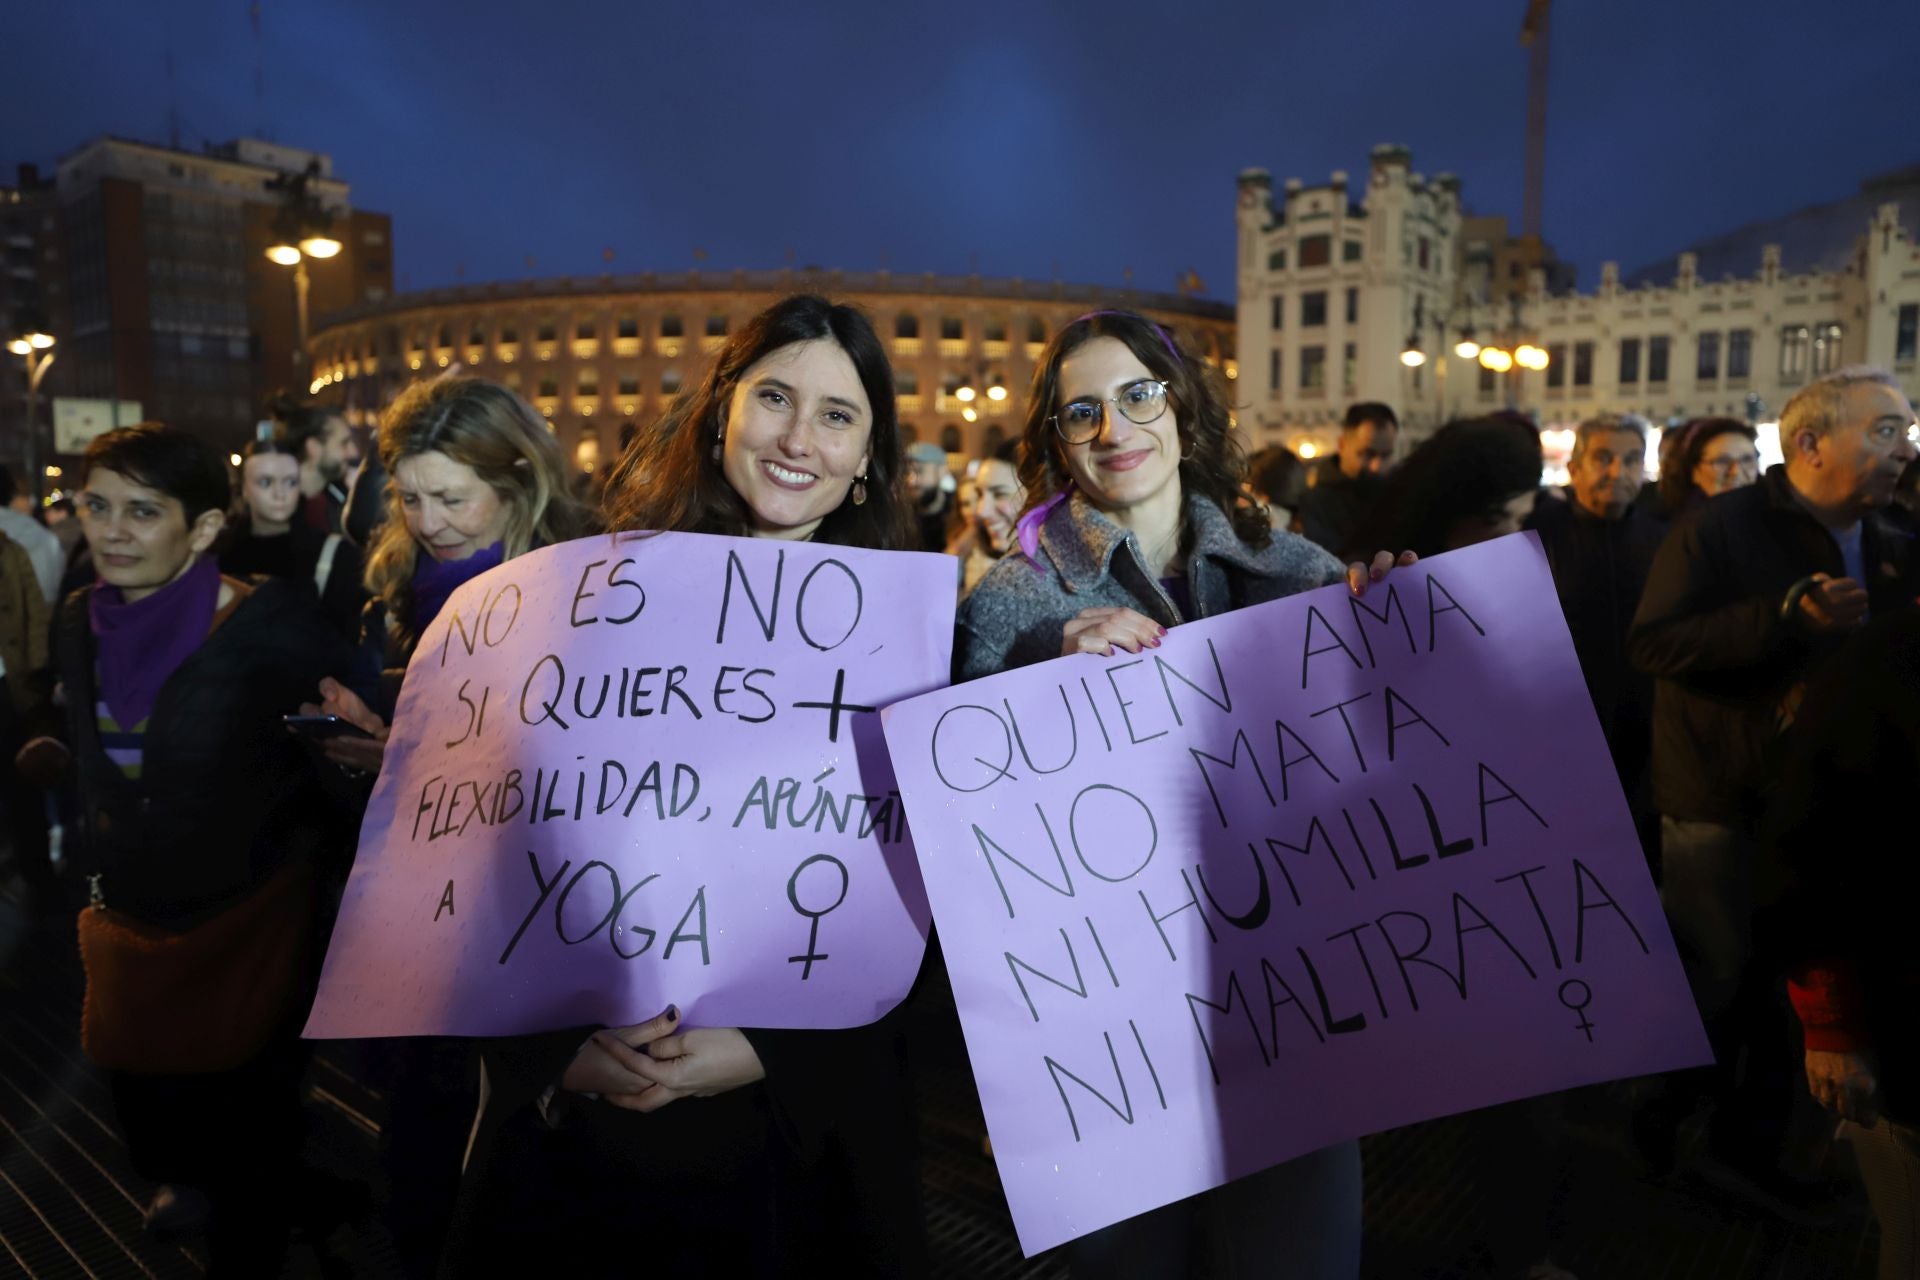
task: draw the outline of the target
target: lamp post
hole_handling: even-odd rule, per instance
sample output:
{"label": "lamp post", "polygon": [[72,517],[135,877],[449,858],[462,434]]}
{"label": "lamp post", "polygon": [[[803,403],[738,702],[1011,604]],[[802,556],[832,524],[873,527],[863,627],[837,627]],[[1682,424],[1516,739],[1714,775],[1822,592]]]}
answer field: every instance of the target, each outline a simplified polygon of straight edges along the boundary
{"label": "lamp post", "polygon": [[[1506,384],[1506,408],[1517,409],[1518,383],[1522,371],[1544,371],[1549,365],[1549,353],[1531,340],[1530,332],[1522,323],[1520,298],[1512,298],[1510,324],[1504,329],[1494,331],[1485,345],[1477,341],[1469,310],[1452,350],[1460,359],[1475,360],[1481,367],[1498,374],[1509,375]],[[1424,296],[1417,298],[1412,332],[1401,354],[1402,363],[1411,369],[1426,363],[1427,357],[1420,341],[1425,317]],[[1443,422],[1448,412],[1445,395],[1447,364],[1444,353],[1436,365]],[[1450,312],[1433,318],[1444,348],[1451,318]]]}
{"label": "lamp post", "polygon": [[[981,398],[996,404],[1004,403],[1010,394],[999,374],[989,375],[982,366],[976,378],[964,383],[954,391],[954,398],[962,403],[961,416],[970,426],[981,418]],[[984,383],[984,389],[976,386],[975,382]]]}
{"label": "lamp post", "polygon": [[10,340],[7,350],[22,357],[26,369],[27,383],[24,462],[28,475],[28,486],[37,509],[43,490],[43,478],[37,445],[37,409],[38,389],[45,374],[55,357],[55,340],[53,336],[37,329]]}
{"label": "lamp post", "polygon": [[265,250],[267,258],[278,265],[293,267],[296,299],[296,338],[292,358],[296,383],[304,383],[310,373],[307,358],[310,279],[305,262],[309,259],[328,259],[339,255],[343,245],[328,234],[333,219],[311,187],[321,177],[317,158],[299,173],[281,174],[267,183],[268,189],[281,192],[280,208],[274,220],[275,242]]}

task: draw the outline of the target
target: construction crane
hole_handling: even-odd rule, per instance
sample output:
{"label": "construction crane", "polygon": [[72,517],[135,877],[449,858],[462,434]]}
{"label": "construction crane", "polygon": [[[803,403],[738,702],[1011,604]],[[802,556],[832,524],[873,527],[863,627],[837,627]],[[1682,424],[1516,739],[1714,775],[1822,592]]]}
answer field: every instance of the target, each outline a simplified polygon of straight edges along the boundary
{"label": "construction crane", "polygon": [[1550,0],[1529,0],[1520,35],[1520,43],[1529,53],[1523,234],[1538,241],[1543,235],[1543,197],[1548,69]]}

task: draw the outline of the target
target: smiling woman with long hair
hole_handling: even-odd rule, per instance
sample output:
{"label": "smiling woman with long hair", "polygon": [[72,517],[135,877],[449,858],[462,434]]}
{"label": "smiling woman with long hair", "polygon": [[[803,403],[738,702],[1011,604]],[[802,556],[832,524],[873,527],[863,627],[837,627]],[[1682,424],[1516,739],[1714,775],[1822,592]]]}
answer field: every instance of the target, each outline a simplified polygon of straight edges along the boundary
{"label": "smiling woman with long hair", "polygon": [[[1370,563],[1345,566],[1305,538],[1272,530],[1264,507],[1242,497],[1246,465],[1219,382],[1165,328],[1133,312],[1101,311],[1079,318],[1055,335],[1041,356],[1028,406],[1020,469],[1031,507],[1018,524],[1019,547],[991,569],[962,607],[956,669],[967,679],[1068,654],[1136,653],[1157,646],[1169,627],[1346,580],[1354,594],[1413,556],[1382,553]],[[1087,1235],[1067,1247],[1076,1271],[1091,1275],[1185,1275],[1197,1256],[1227,1275],[1230,1257],[1263,1269],[1286,1257],[1290,1275],[1350,1279],[1359,1268],[1360,1163],[1357,1145],[1349,1141]]]}
{"label": "smiling woman with long hair", "polygon": [[[652,1270],[689,1275],[917,1275],[926,1267],[896,1015],[844,1032],[685,1026],[671,1007],[646,1023],[620,1028],[584,1027],[490,1042],[485,1056],[490,1097],[479,1124],[444,1274],[565,1265],[621,1266],[643,1256]],[[898,488],[900,450],[890,367],[870,323],[858,311],[804,294],[777,302],[730,337],[703,381],[623,456],[605,496],[607,525],[617,539],[671,531],[810,541],[882,550],[904,546],[908,528]]]}

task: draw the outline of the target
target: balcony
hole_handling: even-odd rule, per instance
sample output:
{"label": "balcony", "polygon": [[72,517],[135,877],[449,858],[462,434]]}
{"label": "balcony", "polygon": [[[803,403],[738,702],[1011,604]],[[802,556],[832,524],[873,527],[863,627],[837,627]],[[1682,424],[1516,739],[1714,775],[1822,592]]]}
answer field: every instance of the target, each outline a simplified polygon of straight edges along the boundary
{"label": "balcony", "polygon": [[965,359],[969,353],[969,343],[965,338],[955,339],[943,338],[939,340],[938,353],[942,358],[951,359]]}
{"label": "balcony", "polygon": [[728,338],[724,335],[703,335],[700,341],[701,351],[705,354],[714,354],[718,352],[725,346]]}
{"label": "balcony", "polygon": [[1009,357],[1011,348],[1011,342],[1004,340],[994,340],[990,339],[983,342],[982,347],[983,356],[989,360],[1003,360]]}
{"label": "balcony", "polygon": [[599,407],[599,398],[597,393],[592,395],[576,395],[573,401],[574,411],[582,417],[592,417],[597,411]]}
{"label": "balcony", "polygon": [[542,395],[535,398],[534,402],[536,407],[546,419],[551,420],[559,408],[559,400],[557,396],[550,396]]}
{"label": "balcony", "polygon": [[911,358],[921,356],[923,352],[923,340],[918,338],[895,337],[892,341],[892,351],[895,356]]}
{"label": "balcony", "polygon": [[600,346],[598,338],[575,338],[569,346],[575,359],[584,360],[593,359],[597,354]]}
{"label": "balcony", "polygon": [[435,346],[434,351],[434,358],[437,367],[446,368],[452,361],[454,350],[451,346]]}
{"label": "balcony", "polygon": [[613,338],[611,345],[613,353],[617,356],[624,357],[632,357],[637,356],[641,353],[642,345],[641,339],[637,336],[622,336]]}
{"label": "balcony", "polygon": [[901,415],[920,413],[924,411],[925,399],[920,393],[897,395],[896,400],[897,413]]}
{"label": "balcony", "polygon": [[1038,363],[1045,349],[1045,343],[1028,341],[1024,348],[1027,361]]}
{"label": "balcony", "polygon": [[554,354],[554,346],[550,343],[542,343],[537,349],[535,353],[538,360],[543,361],[551,361]]}
{"label": "balcony", "polygon": [[464,361],[469,366],[476,366],[485,362],[486,354],[484,344],[468,344],[464,350]]}
{"label": "balcony", "polygon": [[684,347],[684,339],[680,337],[663,337],[655,339],[654,347],[656,355],[666,358],[677,358],[682,354]]}

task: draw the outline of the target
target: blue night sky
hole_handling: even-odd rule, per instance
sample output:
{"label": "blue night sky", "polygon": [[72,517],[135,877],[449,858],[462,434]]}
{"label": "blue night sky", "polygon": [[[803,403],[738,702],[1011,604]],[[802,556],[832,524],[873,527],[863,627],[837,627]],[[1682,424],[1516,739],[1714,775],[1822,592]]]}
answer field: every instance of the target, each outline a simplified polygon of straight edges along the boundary
{"label": "blue night sky", "polygon": [[[774,4],[471,0],[260,0],[264,94],[255,92],[256,45],[246,0],[77,0],[10,23],[0,78],[0,163],[53,161],[101,132],[164,143],[174,100],[185,145],[249,134],[329,152],[358,205],[392,213],[401,288],[539,275],[795,265],[1049,277],[1167,289],[1191,266],[1215,297],[1232,297],[1234,177],[1248,165],[1317,183],[1339,168],[1362,178],[1372,143],[1409,143],[1420,172],[1458,172],[1469,209],[1520,216],[1527,57],[1516,41],[1525,1],[1352,0],[1334,3],[884,3],[856,0]],[[1629,270],[1738,223],[1851,193],[1863,176],[1920,161],[1914,81],[1920,10],[1915,0],[1560,0],[1554,12],[1545,229],[1590,288],[1604,258]]]}

